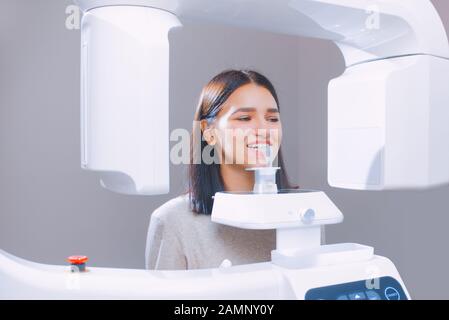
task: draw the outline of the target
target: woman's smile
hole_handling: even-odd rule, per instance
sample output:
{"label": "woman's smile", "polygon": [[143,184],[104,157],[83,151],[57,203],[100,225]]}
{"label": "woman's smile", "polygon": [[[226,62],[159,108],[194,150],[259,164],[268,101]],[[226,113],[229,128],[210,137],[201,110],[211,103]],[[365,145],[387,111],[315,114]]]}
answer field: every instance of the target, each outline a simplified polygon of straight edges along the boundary
{"label": "woman's smile", "polygon": [[265,142],[260,142],[247,144],[246,146],[248,150],[248,162],[251,162],[251,160],[254,160],[255,164],[267,165],[271,165],[273,150],[272,152],[271,142],[267,141]]}

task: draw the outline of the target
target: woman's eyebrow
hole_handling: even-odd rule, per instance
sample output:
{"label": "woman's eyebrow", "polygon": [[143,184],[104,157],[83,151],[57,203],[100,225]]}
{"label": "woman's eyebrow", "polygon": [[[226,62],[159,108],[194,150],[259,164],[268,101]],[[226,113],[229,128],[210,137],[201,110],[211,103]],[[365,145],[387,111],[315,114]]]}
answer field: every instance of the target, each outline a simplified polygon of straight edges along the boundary
{"label": "woman's eyebrow", "polygon": [[[256,108],[252,107],[248,107],[244,108],[240,108],[235,110],[232,114],[234,114],[240,112],[255,112],[256,110]],[[276,108],[270,108],[266,110],[268,111],[266,112],[271,113],[279,113],[279,110]]]}
{"label": "woman's eyebrow", "polygon": [[248,107],[244,108],[240,108],[235,110],[232,114],[234,114],[240,112],[253,112],[257,109],[252,107],[251,107]]}

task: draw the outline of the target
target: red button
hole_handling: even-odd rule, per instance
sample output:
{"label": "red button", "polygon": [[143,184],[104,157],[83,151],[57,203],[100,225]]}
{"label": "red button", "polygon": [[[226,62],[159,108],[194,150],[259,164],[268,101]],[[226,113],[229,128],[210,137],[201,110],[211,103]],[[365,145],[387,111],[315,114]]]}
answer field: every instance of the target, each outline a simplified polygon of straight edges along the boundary
{"label": "red button", "polygon": [[83,264],[88,261],[88,257],[87,256],[79,255],[74,255],[67,258],[68,263],[69,262],[76,265]]}

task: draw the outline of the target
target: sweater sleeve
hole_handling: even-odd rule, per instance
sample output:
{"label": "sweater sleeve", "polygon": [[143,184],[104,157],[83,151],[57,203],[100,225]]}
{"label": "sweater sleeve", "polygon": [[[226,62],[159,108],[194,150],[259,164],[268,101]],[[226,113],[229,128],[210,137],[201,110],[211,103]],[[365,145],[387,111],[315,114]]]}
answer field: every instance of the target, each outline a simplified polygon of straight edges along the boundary
{"label": "sweater sleeve", "polygon": [[147,237],[145,260],[145,265],[146,269],[171,270],[187,270],[187,265],[186,258],[182,248],[181,242],[175,228],[171,228],[169,224],[161,218],[154,212],[151,217]]}

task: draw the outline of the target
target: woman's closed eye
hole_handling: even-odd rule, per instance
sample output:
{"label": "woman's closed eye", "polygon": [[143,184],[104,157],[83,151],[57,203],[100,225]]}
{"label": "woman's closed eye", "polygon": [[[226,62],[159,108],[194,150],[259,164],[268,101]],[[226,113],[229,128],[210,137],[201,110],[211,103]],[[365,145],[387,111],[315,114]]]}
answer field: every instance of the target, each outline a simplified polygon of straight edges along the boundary
{"label": "woman's closed eye", "polygon": [[[236,119],[239,121],[251,121],[252,118],[250,116],[244,115],[246,116],[240,116]],[[267,116],[266,121],[273,122],[279,122],[279,117],[273,116],[269,117],[268,118]]]}
{"label": "woman's closed eye", "polygon": [[243,116],[239,116],[237,119],[237,120],[242,121],[250,121],[251,119],[251,117],[246,115],[241,115]]}

